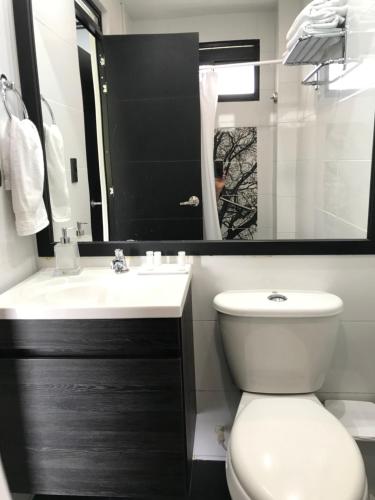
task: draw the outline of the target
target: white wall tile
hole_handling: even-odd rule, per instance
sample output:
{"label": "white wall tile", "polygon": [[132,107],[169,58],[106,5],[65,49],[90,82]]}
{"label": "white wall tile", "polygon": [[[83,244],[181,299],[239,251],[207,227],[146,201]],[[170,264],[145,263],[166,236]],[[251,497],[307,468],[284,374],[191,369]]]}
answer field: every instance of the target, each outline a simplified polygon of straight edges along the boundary
{"label": "white wall tile", "polygon": [[216,321],[194,321],[194,343],[195,359],[196,381],[196,389],[199,391],[219,391],[223,390],[230,391],[236,391],[235,386],[233,382],[226,362],[222,344],[222,338]]}
{"label": "white wall tile", "polygon": [[[366,25],[363,27],[363,16],[358,12],[368,12],[369,3],[365,0],[353,0],[353,4],[349,8],[347,23],[349,29],[348,42],[348,50],[361,62],[360,66],[339,81],[337,85],[345,85],[349,78],[354,79],[356,73],[362,73],[355,83],[358,87],[351,90],[333,90],[327,86],[321,86],[317,92],[312,88],[301,88],[301,100],[303,123],[298,136],[298,164],[308,162],[309,168],[299,168],[297,176],[297,206],[299,234],[307,234],[303,227],[302,213],[308,213],[311,227],[311,213],[315,215],[314,228],[315,237],[324,238],[365,238],[367,227],[370,169],[370,163],[372,155],[373,129],[375,106],[374,83],[374,59],[370,54],[375,43],[375,36],[368,26],[375,26],[375,19],[366,15]],[[307,198],[309,211],[304,205]],[[315,202],[315,210],[311,209]]]}
{"label": "white wall tile", "polygon": [[274,213],[275,197],[271,194],[265,194],[267,195],[260,194],[258,197],[258,230],[263,231],[268,227],[274,227]]}
{"label": "white wall tile", "polygon": [[194,450],[193,454],[194,459],[217,460],[225,460],[226,452],[224,448],[218,443],[216,429],[219,427],[225,427],[226,431],[226,438],[228,438],[231,427],[232,426],[240,398],[239,391],[228,393],[221,391],[199,391],[197,394],[197,419]]}
{"label": "white wall tile", "polygon": [[48,8],[46,0],[32,0],[32,5],[33,17],[42,23],[52,31],[69,43],[74,43],[76,36],[75,24],[71,24],[71,19],[75,19],[75,11],[74,0],[53,0],[53,8]]}
{"label": "white wall tile", "polygon": [[342,318],[347,321],[375,321],[375,309],[373,304],[375,295],[375,258],[371,256],[333,256],[209,256],[195,257],[193,268],[193,312],[195,321],[216,320],[216,313],[212,305],[212,300],[216,294],[229,289],[251,289],[255,288],[278,289],[301,289],[322,290],[335,293],[343,299],[345,307]]}
{"label": "white wall tile", "polygon": [[[82,94],[79,71],[77,42],[68,42],[56,33],[36,19],[34,25],[36,47],[40,89],[46,99],[77,109],[83,110]],[[67,30],[72,23],[75,27],[75,15],[71,21],[67,20],[66,24]]]}
{"label": "white wall tile", "polygon": [[322,388],[322,392],[345,392],[375,394],[375,365],[374,361],[375,345],[375,322],[370,322],[362,321],[354,322],[344,321],[341,325],[334,355],[326,380]]}
{"label": "white wall tile", "polygon": [[[0,230],[1,234],[0,243],[0,262],[1,266],[0,283],[0,293],[33,273],[36,269],[36,245],[34,236],[26,237],[20,237],[16,234],[15,227],[14,216],[11,201],[10,193],[5,191],[4,187],[0,187]],[[17,54],[15,39],[14,25],[12,4],[12,0],[2,0],[0,7],[0,51],[1,71],[5,73],[9,79],[15,81],[18,88],[20,88],[19,80]],[[0,135],[8,119],[3,106],[4,105],[0,105]]]}
{"label": "white wall tile", "polygon": [[296,190],[296,162],[292,162],[288,163],[277,162],[277,193],[278,197],[295,197],[297,193]]}
{"label": "white wall tile", "polygon": [[295,234],[296,228],[296,200],[295,196],[287,196],[279,195],[276,197],[277,217],[277,237],[281,239],[288,234],[290,236],[286,239],[290,239],[291,235]]}
{"label": "white wall tile", "polygon": [[274,149],[276,127],[258,127],[257,134],[257,138],[258,142],[257,146],[258,164],[258,195],[272,195],[274,192],[274,168],[273,170],[275,152]]}
{"label": "white wall tile", "polygon": [[277,151],[277,163],[289,163],[296,162],[297,158],[297,153],[298,135],[299,127],[297,123],[291,122],[287,122],[278,124],[277,139],[278,148]]}
{"label": "white wall tile", "polygon": [[278,86],[278,122],[281,123],[286,122],[286,123],[299,121],[301,117],[300,96],[300,91],[301,85],[299,80],[293,82],[280,82]]}
{"label": "white wall tile", "polygon": [[132,22],[129,16],[126,15],[125,2],[118,0],[100,0],[100,2],[104,8],[102,12],[103,32],[106,35],[120,35],[126,33],[126,34],[130,33],[130,29]]}

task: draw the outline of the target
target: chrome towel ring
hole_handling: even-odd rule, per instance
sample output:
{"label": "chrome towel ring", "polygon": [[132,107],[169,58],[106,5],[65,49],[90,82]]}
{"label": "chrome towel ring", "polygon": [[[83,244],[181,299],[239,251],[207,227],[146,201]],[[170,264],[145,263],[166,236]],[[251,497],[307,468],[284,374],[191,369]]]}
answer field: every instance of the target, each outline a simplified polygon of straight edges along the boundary
{"label": "chrome towel ring", "polygon": [[14,82],[10,82],[4,74],[1,74],[0,79],[0,90],[4,106],[9,118],[12,119],[13,114],[10,109],[7,100],[7,92],[10,91],[14,92],[22,104],[23,114],[24,120],[29,118],[27,109],[25,104],[23,101],[21,93],[17,89],[14,84]]}
{"label": "chrome towel ring", "polygon": [[52,121],[53,124],[56,125],[56,121],[55,118],[54,113],[51,106],[47,100],[45,99],[43,95],[40,95],[40,96],[42,103],[44,103],[50,114]]}

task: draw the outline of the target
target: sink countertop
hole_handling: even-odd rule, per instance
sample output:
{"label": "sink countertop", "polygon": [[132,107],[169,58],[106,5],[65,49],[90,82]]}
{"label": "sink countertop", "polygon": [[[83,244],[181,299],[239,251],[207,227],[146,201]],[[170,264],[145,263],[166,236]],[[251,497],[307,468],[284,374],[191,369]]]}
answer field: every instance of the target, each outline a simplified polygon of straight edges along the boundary
{"label": "sink countertop", "polygon": [[177,318],[182,316],[184,306],[191,278],[191,271],[185,274],[147,275],[138,275],[140,268],[134,267],[128,272],[116,275],[111,269],[97,268],[83,268],[80,274],[75,276],[54,276],[54,269],[44,269],[36,273],[24,281],[0,295],[0,319],[59,319],[162,318]]}

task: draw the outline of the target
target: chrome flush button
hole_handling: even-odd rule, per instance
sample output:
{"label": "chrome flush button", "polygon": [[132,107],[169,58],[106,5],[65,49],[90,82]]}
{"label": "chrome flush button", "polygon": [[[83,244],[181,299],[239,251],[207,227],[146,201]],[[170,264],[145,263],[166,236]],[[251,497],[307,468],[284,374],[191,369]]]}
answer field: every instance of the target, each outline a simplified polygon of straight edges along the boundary
{"label": "chrome flush button", "polygon": [[276,302],[283,302],[287,300],[287,297],[284,295],[280,294],[276,292],[273,292],[272,294],[268,296],[268,300],[270,300]]}

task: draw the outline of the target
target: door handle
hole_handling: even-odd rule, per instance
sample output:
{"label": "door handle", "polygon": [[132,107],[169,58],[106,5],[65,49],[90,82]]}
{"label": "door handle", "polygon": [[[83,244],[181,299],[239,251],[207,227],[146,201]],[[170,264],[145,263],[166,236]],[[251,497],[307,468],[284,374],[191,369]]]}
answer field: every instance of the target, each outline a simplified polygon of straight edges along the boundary
{"label": "door handle", "polygon": [[91,200],[90,204],[92,208],[96,207],[97,206],[101,206],[102,204],[102,202],[97,202],[93,200]]}
{"label": "door handle", "polygon": [[180,206],[190,206],[195,207],[199,206],[200,202],[200,199],[196,196],[192,196],[186,201],[180,202]]}

